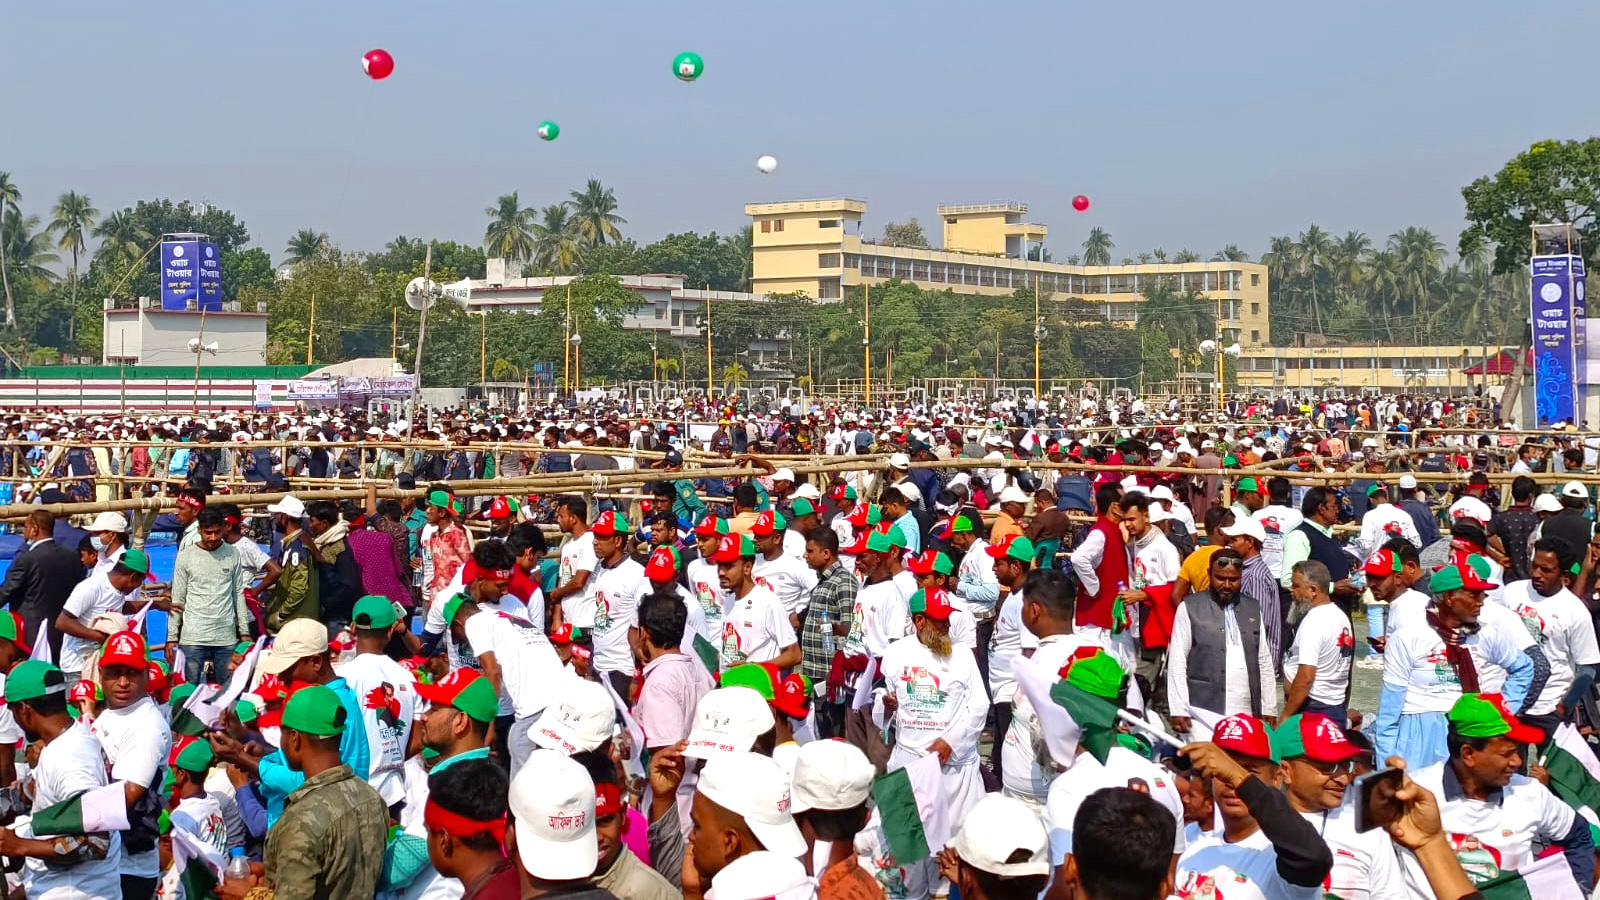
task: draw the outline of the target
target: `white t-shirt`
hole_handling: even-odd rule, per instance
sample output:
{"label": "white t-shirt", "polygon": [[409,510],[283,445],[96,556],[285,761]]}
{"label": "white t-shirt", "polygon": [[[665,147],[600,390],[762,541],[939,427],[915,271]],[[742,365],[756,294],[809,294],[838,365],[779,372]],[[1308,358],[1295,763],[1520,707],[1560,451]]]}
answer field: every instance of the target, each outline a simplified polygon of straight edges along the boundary
{"label": "white t-shirt", "polygon": [[1312,608],[1301,620],[1291,647],[1284,657],[1283,668],[1285,682],[1293,682],[1301,665],[1316,666],[1316,673],[1309,692],[1310,699],[1322,704],[1336,706],[1345,702],[1354,648],[1353,631],[1348,617],[1331,601]]}
{"label": "white t-shirt", "polygon": [[893,578],[882,581],[863,585],[858,589],[852,610],[849,630],[844,641],[845,652],[850,655],[865,655],[880,659],[891,643],[905,635],[909,624],[908,598]]}
{"label": "white t-shirt", "polygon": [[410,671],[387,656],[377,653],[360,653],[337,668],[337,674],[345,679],[362,708],[370,750],[369,784],[380,793],[388,806],[404,799],[404,779],[402,770],[413,724],[420,708],[419,697],[415,690],[415,677]]}
{"label": "white t-shirt", "polygon": [[1542,695],[1527,709],[1531,715],[1551,714],[1570,691],[1579,666],[1600,664],[1600,653],[1592,618],[1581,600],[1564,587],[1550,597],[1541,596],[1533,587],[1531,580],[1522,580],[1506,585],[1500,601],[1522,621],[1530,635],[1549,661],[1551,670]]}
{"label": "white t-shirt", "polygon": [[782,553],[799,561],[804,564],[805,537],[801,532],[791,529],[784,531],[782,546]]}
{"label": "white t-shirt", "polygon": [[1182,900],[1321,900],[1323,892],[1320,885],[1305,887],[1287,883],[1278,872],[1276,853],[1270,841],[1260,829],[1237,843],[1227,843],[1220,828],[1213,833],[1204,834],[1183,853],[1178,862],[1174,880],[1174,895]]}
{"label": "white t-shirt", "polygon": [[[1459,677],[1448,661],[1443,640],[1425,622],[1420,625],[1404,625],[1388,637],[1385,648],[1383,681],[1386,688],[1398,688],[1404,692],[1403,714],[1430,712],[1446,713],[1463,691]],[[1485,667],[1492,664],[1503,668],[1512,664],[1522,651],[1508,634],[1501,630],[1485,627],[1462,640],[1471,654],[1480,678],[1480,690],[1490,692],[1482,683]]]}
{"label": "white t-shirt", "polygon": [[1012,671],[1013,660],[1021,654],[1023,650],[1038,647],[1038,638],[1023,625],[1021,615],[1024,597],[1020,590],[1009,594],[1001,604],[996,619],[989,651],[989,669],[990,685],[997,703],[1010,702],[1016,687]]}
{"label": "white t-shirt", "polygon": [[755,583],[772,591],[787,613],[799,615],[809,603],[811,593],[817,582],[817,575],[804,561],[782,551],[777,558],[770,560],[760,553],[756,556],[751,576]]}
{"label": "white t-shirt", "polygon": [[685,570],[690,592],[703,617],[707,636],[713,643],[721,633],[722,615],[727,598],[720,586],[716,565],[701,558],[688,561]]}
{"label": "white t-shirt", "polygon": [[1286,536],[1297,528],[1303,521],[1303,515],[1292,507],[1280,505],[1267,505],[1253,514],[1252,518],[1263,526],[1266,538],[1261,549],[1261,554],[1266,560],[1273,577],[1282,580],[1282,559]]}
{"label": "white t-shirt", "polygon": [[[76,721],[68,730],[41,748],[37,765],[31,769],[35,790],[31,811],[36,813],[80,793],[108,785],[108,774],[101,745],[88,726]],[[112,832],[106,858],[99,860],[90,860],[68,867],[48,865],[36,858],[25,858],[21,879],[29,900],[102,900],[121,897],[122,846],[120,832]],[[18,829],[19,836],[32,838],[31,829]],[[152,869],[150,878],[159,873]]]}
{"label": "white t-shirt", "polygon": [[[1559,841],[1572,829],[1577,813],[1536,780],[1516,773],[1496,797],[1483,801],[1468,799],[1459,792],[1459,785],[1449,792],[1444,787],[1446,761],[1410,773],[1416,783],[1432,792],[1438,802],[1443,829],[1469,879],[1478,886],[1504,872],[1519,871],[1534,863],[1535,842],[1542,845]],[[1413,854],[1407,851],[1399,856],[1406,880],[1414,896],[1433,897],[1425,875]]]}
{"label": "white t-shirt", "polygon": [[953,646],[948,658],[940,659],[914,635],[901,638],[891,644],[883,656],[880,669],[887,687],[897,702],[894,717],[897,732],[895,752],[918,756],[935,740],[944,739],[951,747],[952,753],[947,765],[956,766],[976,762],[978,757],[978,736],[990,705],[973,653],[962,646]]}
{"label": "white t-shirt", "polygon": [[1407,900],[1405,885],[1396,854],[1396,845],[1381,828],[1362,833],[1355,830],[1354,806],[1347,804],[1321,812],[1300,813],[1322,836],[1333,856],[1333,868],[1324,881],[1324,895],[1339,900]]}
{"label": "white t-shirt", "polygon": [[[594,548],[594,537],[592,532],[586,530],[583,535],[568,541],[560,550],[557,586],[566,585],[576,573],[582,571],[593,572],[599,563]],[[564,619],[575,626],[591,628],[594,622],[593,576],[579,594],[568,595],[562,604]]]}
{"label": "white t-shirt", "polygon": [[744,596],[730,599],[722,617],[722,631],[719,655],[723,669],[742,662],[762,662],[775,659],[783,649],[799,643],[787,613],[769,589],[756,585]]}
{"label": "white t-shirt", "polygon": [[469,617],[465,625],[466,636],[475,656],[486,652],[494,654],[502,679],[498,714],[525,718],[542,712],[551,701],[561,679],[562,667],[558,656],[541,628],[526,620],[495,610],[486,610]]}
{"label": "white t-shirt", "polygon": [[593,664],[597,671],[633,673],[634,659],[628,640],[628,628],[637,623],[638,601],[651,590],[643,568],[636,560],[625,555],[620,563],[611,567],[599,562],[590,575],[589,588],[585,593],[591,605],[594,653]]}
{"label": "white t-shirt", "polygon": [[1383,503],[1369,509],[1363,516],[1359,538],[1359,545],[1367,553],[1373,553],[1389,539],[1397,536],[1402,537],[1420,549],[1422,541],[1414,521],[1408,512],[1393,503]]}
{"label": "white t-shirt", "polygon": [[[1044,821],[1049,833],[1051,865],[1060,865],[1072,850],[1073,824],[1081,803],[1091,794],[1105,788],[1134,786],[1141,781],[1151,797],[1173,812],[1175,822],[1183,822],[1182,802],[1172,775],[1160,766],[1121,746],[1114,746],[1108,753],[1104,765],[1088,752],[1080,753],[1068,769],[1055,777],[1049,785],[1044,812]],[[1175,828],[1173,853],[1182,853],[1187,847],[1185,830]]]}
{"label": "white t-shirt", "polygon": [[[104,710],[95,720],[92,727],[110,767],[110,779],[143,786],[161,794],[163,772],[173,741],[168,721],[154,701],[146,697],[125,708]],[[119,874],[152,879],[160,875],[158,852],[155,848],[139,853],[128,853],[124,847]]]}
{"label": "white t-shirt", "polygon": [[[14,745],[23,738],[24,734],[11,713],[7,704],[0,704],[0,744]],[[6,673],[0,673],[0,697],[4,696]]]}
{"label": "white t-shirt", "polygon": [[[63,611],[86,627],[96,615],[107,612],[120,612],[132,594],[119,592],[110,582],[105,572],[90,576],[77,584],[72,590],[63,607]],[[99,646],[99,642],[63,634],[59,664],[63,672],[80,672],[88,654]]]}
{"label": "white t-shirt", "polygon": [[242,538],[231,545],[238,554],[242,570],[241,581],[247,587],[255,583],[264,573],[266,565],[271,559],[253,540]]}
{"label": "white t-shirt", "polygon": [[228,852],[228,836],[220,805],[216,799],[208,795],[181,799],[171,814],[172,827],[182,829],[225,856]]}
{"label": "white t-shirt", "polygon": [[[1012,718],[1002,746],[1002,783],[1007,792],[1043,801],[1056,774],[1053,768],[1044,770],[1039,764],[1039,747],[1042,741],[1038,718],[1024,692],[1018,687],[1011,698],[995,693],[994,702],[1013,702]],[[1052,682],[1059,679],[1058,671],[1079,648],[1093,643],[1071,633],[1040,638],[1037,648],[1028,662],[1047,674]],[[1017,662],[1012,659],[1013,672]]]}

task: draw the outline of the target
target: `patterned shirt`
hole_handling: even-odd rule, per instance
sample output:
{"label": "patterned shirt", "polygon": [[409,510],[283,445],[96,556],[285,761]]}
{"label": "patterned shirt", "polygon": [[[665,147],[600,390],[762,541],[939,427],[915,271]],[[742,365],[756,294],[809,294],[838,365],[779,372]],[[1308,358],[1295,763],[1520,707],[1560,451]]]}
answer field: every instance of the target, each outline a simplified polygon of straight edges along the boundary
{"label": "patterned shirt", "polygon": [[388,831],[388,812],[380,795],[346,763],[314,775],[288,796],[282,815],[269,832],[264,859],[267,879],[277,900],[308,900],[326,897],[363,898],[373,896],[382,871]]}
{"label": "patterned shirt", "polygon": [[1245,560],[1241,578],[1241,592],[1257,600],[1260,606],[1264,633],[1274,661],[1281,659],[1283,647],[1281,643],[1284,618],[1281,606],[1278,580],[1272,576],[1269,564],[1264,556],[1259,553]]}
{"label": "patterned shirt", "polygon": [[823,683],[827,679],[834,654],[837,639],[832,627],[836,624],[848,622],[854,606],[858,583],[853,575],[836,560],[820,574],[818,582],[812,593],[808,612],[800,635],[802,654],[801,672],[815,684]]}

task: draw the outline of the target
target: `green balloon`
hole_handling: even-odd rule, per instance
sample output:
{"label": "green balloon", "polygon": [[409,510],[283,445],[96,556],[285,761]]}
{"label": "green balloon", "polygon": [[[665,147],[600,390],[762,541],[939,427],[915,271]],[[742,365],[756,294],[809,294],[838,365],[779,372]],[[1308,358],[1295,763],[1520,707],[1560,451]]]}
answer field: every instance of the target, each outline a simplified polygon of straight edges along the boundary
{"label": "green balloon", "polygon": [[685,51],[676,55],[673,61],[673,71],[675,76],[682,81],[689,82],[695,81],[703,74],[704,64],[701,56],[693,52]]}
{"label": "green balloon", "polygon": [[560,127],[556,122],[547,120],[540,123],[537,129],[537,133],[542,140],[549,141],[555,140],[560,134]]}

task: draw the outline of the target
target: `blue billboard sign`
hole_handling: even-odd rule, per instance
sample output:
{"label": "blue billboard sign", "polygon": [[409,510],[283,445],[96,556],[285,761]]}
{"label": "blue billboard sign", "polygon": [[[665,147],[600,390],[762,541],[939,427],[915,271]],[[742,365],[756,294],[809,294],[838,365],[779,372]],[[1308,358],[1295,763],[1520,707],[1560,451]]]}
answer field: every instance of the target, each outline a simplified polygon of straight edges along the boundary
{"label": "blue billboard sign", "polygon": [[166,241],[161,246],[161,308],[167,310],[203,309],[220,312],[222,305],[220,255],[216,244],[202,241]]}
{"label": "blue billboard sign", "polygon": [[1547,427],[1563,421],[1577,421],[1580,374],[1577,329],[1582,323],[1583,263],[1581,257],[1565,255],[1534,256],[1530,262],[1532,339],[1535,374],[1535,413],[1538,427]]}

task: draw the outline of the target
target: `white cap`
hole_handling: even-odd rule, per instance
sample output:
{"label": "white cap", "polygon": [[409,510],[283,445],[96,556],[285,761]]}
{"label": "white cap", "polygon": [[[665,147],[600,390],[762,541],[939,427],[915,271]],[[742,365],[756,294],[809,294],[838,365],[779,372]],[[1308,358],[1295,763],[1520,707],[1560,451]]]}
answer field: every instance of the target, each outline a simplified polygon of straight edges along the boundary
{"label": "white cap", "polygon": [[1554,495],[1547,493],[1541,493],[1535,497],[1533,504],[1533,510],[1536,512],[1545,512],[1556,513],[1560,512],[1562,508],[1560,502]]}
{"label": "white cap", "polygon": [[[1045,876],[1050,870],[1048,854],[1049,837],[1038,814],[1016,799],[998,794],[986,794],[964,817],[961,829],[952,843],[956,853],[966,864],[986,872],[1004,877]],[[1027,851],[1028,858],[1018,862],[1008,862],[1020,850]]]}
{"label": "white cap", "polygon": [[890,456],[888,460],[888,467],[892,469],[909,469],[910,461],[908,455],[903,453],[895,453]]}
{"label": "white cap", "polygon": [[328,630],[324,624],[314,618],[298,617],[286,621],[278,632],[268,653],[262,657],[259,665],[261,671],[278,676],[301,659],[329,652]]}
{"label": "white cap", "polygon": [[731,753],[741,753],[749,751],[758,737],[773,729],[775,722],[770,706],[758,691],[744,686],[730,686],[711,690],[702,697],[696,707],[696,721],[689,735],[684,756],[710,760]]}
{"label": "white cap", "polygon": [[794,488],[794,497],[812,500],[821,500],[821,492],[816,486],[808,482],[804,482]]}
{"label": "white cap", "polygon": [[568,755],[597,748],[611,738],[616,718],[616,709],[609,693],[604,686],[596,682],[573,677],[568,679],[556,692],[559,699],[540,716],[529,736],[536,745]]}
{"label": "white cap", "polygon": [[1000,494],[998,499],[1000,504],[1013,503],[1026,504],[1029,499],[1028,495],[1015,485],[1012,485],[1005,488]]}
{"label": "white cap", "polygon": [[1151,523],[1157,523],[1170,520],[1174,518],[1170,512],[1158,502],[1151,502],[1148,507],[1148,518]]}
{"label": "white cap", "polygon": [[785,480],[793,483],[796,479],[792,470],[788,468],[780,468],[775,471],[771,477],[773,481]]}
{"label": "white cap", "polygon": [[112,532],[123,533],[127,532],[129,526],[125,517],[121,513],[107,511],[99,513],[86,529],[91,532],[111,531]]}
{"label": "white cap", "polygon": [[523,867],[536,878],[549,881],[568,881],[586,878],[592,875],[598,863],[598,845],[595,833],[595,785],[583,765],[556,751],[541,749],[532,752],[511,782],[508,794],[509,806],[515,820],[517,852]]}
{"label": "white cap", "polygon": [[763,850],[745,854],[727,865],[713,877],[710,889],[704,895],[707,900],[808,900],[816,897],[817,889],[798,859]]}
{"label": "white cap", "polygon": [[808,742],[800,746],[793,770],[791,811],[798,814],[812,809],[829,810],[849,810],[867,802],[876,770],[863,751],[853,745],[840,741],[825,740]]}
{"label": "white cap", "polygon": [[1486,503],[1474,497],[1462,497],[1449,507],[1448,515],[1451,520],[1458,518],[1470,518],[1485,524],[1489,522],[1492,517],[1492,512]]}
{"label": "white cap", "polygon": [[741,817],[764,848],[782,856],[797,857],[807,850],[807,845],[790,813],[790,781],[778,763],[767,757],[746,751],[723,753],[709,759],[700,774],[696,790],[708,800]]}
{"label": "white cap", "polygon": [[1004,442],[1002,438],[996,435],[989,435],[984,437],[982,443],[986,446],[1001,446]]}
{"label": "white cap", "polygon": [[1216,445],[1214,441],[1210,439],[1203,439],[1200,444],[1201,449],[1214,449]]}
{"label": "white cap", "polygon": [[1374,438],[1369,437],[1363,440],[1361,446],[1364,448],[1377,448],[1379,445],[1378,441]]}
{"label": "white cap", "polygon": [[1582,499],[1588,500],[1588,493],[1583,484],[1577,481],[1569,481],[1562,486],[1560,493],[1562,497],[1566,497]]}
{"label": "white cap", "polygon": [[1264,545],[1266,536],[1264,527],[1259,521],[1252,517],[1236,517],[1235,525],[1221,528],[1221,534],[1229,536],[1246,536],[1254,538],[1259,543]]}
{"label": "white cap", "polygon": [[1414,474],[1406,473],[1401,476],[1398,482],[1399,488],[1403,490],[1416,490],[1418,486],[1418,482]]}
{"label": "white cap", "polygon": [[1175,502],[1175,495],[1169,486],[1165,484],[1158,484],[1150,490],[1149,495],[1152,499],[1170,502]]}
{"label": "white cap", "polygon": [[267,506],[267,512],[277,514],[283,514],[297,520],[305,516],[305,505],[301,500],[292,495],[286,495],[282,500]]}

